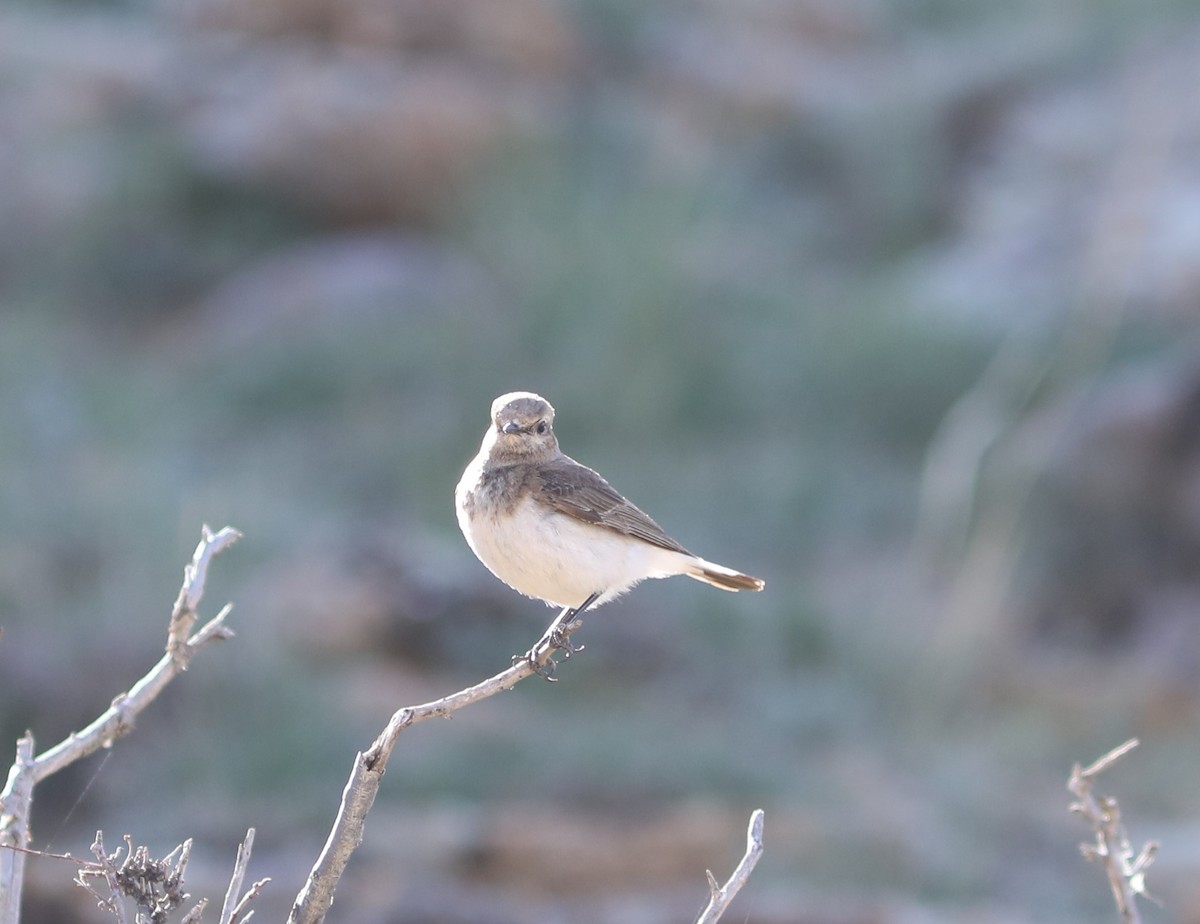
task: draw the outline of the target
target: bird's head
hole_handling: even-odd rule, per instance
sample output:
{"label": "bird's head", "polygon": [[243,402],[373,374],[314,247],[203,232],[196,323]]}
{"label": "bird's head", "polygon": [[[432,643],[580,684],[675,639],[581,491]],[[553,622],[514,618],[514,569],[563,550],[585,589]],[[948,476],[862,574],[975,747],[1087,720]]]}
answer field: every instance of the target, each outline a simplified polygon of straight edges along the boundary
{"label": "bird's head", "polygon": [[532,460],[551,457],[558,451],[558,445],[553,429],[554,409],[550,403],[538,395],[528,392],[514,392],[499,396],[493,403],[491,411],[492,426],[487,434],[493,445],[493,456],[498,455],[515,460]]}

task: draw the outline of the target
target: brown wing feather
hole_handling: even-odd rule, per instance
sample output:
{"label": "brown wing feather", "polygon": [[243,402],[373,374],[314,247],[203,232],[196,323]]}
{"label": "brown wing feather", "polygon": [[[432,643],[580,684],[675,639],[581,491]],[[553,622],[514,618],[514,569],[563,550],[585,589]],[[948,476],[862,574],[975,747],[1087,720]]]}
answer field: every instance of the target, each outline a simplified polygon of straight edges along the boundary
{"label": "brown wing feather", "polygon": [[686,549],[664,532],[654,520],[623,497],[599,474],[567,457],[562,457],[538,468],[543,499],[556,509],[577,519],[635,537],[668,550],[689,554]]}

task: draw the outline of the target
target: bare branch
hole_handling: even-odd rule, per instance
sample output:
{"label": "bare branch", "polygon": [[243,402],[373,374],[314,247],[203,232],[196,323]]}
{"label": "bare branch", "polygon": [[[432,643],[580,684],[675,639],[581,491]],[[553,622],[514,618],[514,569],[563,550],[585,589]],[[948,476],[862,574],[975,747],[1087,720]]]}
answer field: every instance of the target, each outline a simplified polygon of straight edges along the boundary
{"label": "bare branch", "polygon": [[173,608],[168,635],[167,652],[181,669],[185,670],[194,650],[188,638],[198,617],[197,609],[202,598],[207,577],[208,566],[214,557],[241,537],[241,533],[227,526],[214,535],[205,524],[202,528],[202,537],[189,564],[185,566],[183,583]]}
{"label": "bare branch", "polygon": [[229,637],[232,633],[224,623],[229,611],[228,605],[195,635],[189,635],[198,618],[196,610],[202,598],[208,567],[214,557],[236,541],[242,535],[230,526],[214,534],[205,526],[192,560],[185,569],[183,585],[173,608],[168,635],[167,654],[126,693],[119,694],[106,711],[81,731],[71,733],[66,739],[34,758],[34,739],[28,731],[18,742],[16,759],[10,770],[7,783],[0,795],[0,924],[18,924],[25,854],[2,848],[28,846],[30,817],[34,786],[42,780],[130,732],[139,714],[188,664],[199,648],[211,640]]}
{"label": "bare branch", "polygon": [[696,920],[696,924],[714,924],[722,915],[749,878],[763,851],[763,832],[765,815],[762,809],[757,809],[751,815],[747,833],[747,844],[745,853],[724,886],[719,886],[711,871],[706,871],[710,894],[709,903]]}
{"label": "bare branch", "polygon": [[[36,783],[104,746],[111,746],[114,740],[131,732],[138,715],[180,671],[185,670],[200,645],[217,636],[216,627],[222,625],[229,610],[228,605],[206,626],[191,640],[180,642],[174,634],[169,634],[168,649],[174,648],[174,652],[161,660],[126,693],[117,695],[110,707],[87,727],[37,757],[31,769]],[[199,544],[192,562],[185,570],[185,581],[171,619],[172,630],[176,629],[182,614],[190,614],[189,626],[195,622],[195,606],[206,577],[208,564],[216,553],[236,541],[241,534],[228,526],[213,536],[205,526],[205,539]],[[188,609],[180,610],[181,600]]]}
{"label": "bare branch", "polygon": [[515,658],[512,666],[488,679],[440,699],[396,711],[384,729],[367,751],[357,754],[335,820],[325,844],[304,886],[298,894],[288,919],[288,924],[320,924],[332,904],[337,884],[353,852],[362,842],[366,818],[373,804],[389,758],[400,733],[410,726],[435,717],[448,717],[460,709],[496,694],[535,674],[553,676],[553,655],[559,651],[571,652],[568,642],[570,635],[581,626],[582,620],[564,610],[550,625],[536,644],[523,656]]}
{"label": "bare branch", "polygon": [[206,909],[208,904],[208,899],[202,899],[181,919],[180,924],[199,924],[202,918],[203,913]]}
{"label": "bare branch", "polygon": [[253,912],[247,910],[249,904],[271,879],[267,878],[255,882],[245,894],[241,896],[241,890],[251,855],[255,832],[252,826],[248,830],[244,840],[238,849],[233,873],[226,893],[219,924],[235,924],[246,921],[250,918]]}
{"label": "bare branch", "polygon": [[[101,907],[113,914],[119,924],[128,924],[127,913],[122,900],[122,890],[115,862],[121,851],[119,847],[111,856],[105,852],[102,832],[98,830],[91,849],[97,860],[95,865],[79,872],[77,881],[97,898]],[[104,877],[109,890],[109,896],[101,896],[98,891],[88,885],[86,877]]]}
{"label": "bare branch", "polygon": [[1121,820],[1117,799],[1098,795],[1093,790],[1095,778],[1139,745],[1137,739],[1131,739],[1103,756],[1086,768],[1076,764],[1073,768],[1067,787],[1077,800],[1068,807],[1091,826],[1095,836],[1094,841],[1081,844],[1080,849],[1085,859],[1100,862],[1104,869],[1119,913],[1124,924],[1141,924],[1136,901],[1137,896],[1149,897],[1145,887],[1145,871],[1153,861],[1158,847],[1157,842],[1149,842],[1135,855]]}
{"label": "bare branch", "polygon": [[4,848],[24,848],[29,842],[30,814],[35,778],[31,770],[34,762],[34,740],[32,732],[27,731],[17,742],[15,760],[10,770],[6,786],[0,797],[0,924],[19,924],[21,886],[23,879],[26,857],[24,850]]}
{"label": "bare branch", "polygon": [[1101,757],[1086,768],[1079,770],[1079,776],[1089,779],[1096,777],[1110,767],[1117,761],[1140,745],[1139,739],[1134,738],[1127,741]]}
{"label": "bare branch", "polygon": [[[125,859],[118,864],[122,847],[108,855],[104,849],[102,832],[98,831],[92,849],[96,862],[84,863],[68,856],[63,858],[82,864],[75,881],[97,900],[97,906],[115,916],[119,924],[128,924],[128,914],[123,899],[132,899],[138,910],[135,916],[135,924],[147,921],[165,921],[171,913],[183,907],[190,897],[183,889],[183,882],[190,856],[192,840],[186,840],[161,860],[154,860],[145,846],[135,847],[130,836],[125,835]],[[247,908],[269,880],[258,881],[238,900],[250,856],[253,834],[252,828],[239,849],[221,918],[221,924],[235,924],[248,921],[252,914]],[[199,924],[209,900],[203,898],[181,918],[181,924]],[[103,878],[107,886],[107,894],[101,892],[91,881]]]}
{"label": "bare branch", "polygon": [[254,912],[248,909],[249,903],[259,895],[267,884],[271,881],[268,876],[253,883],[235,907],[231,920],[231,924],[244,924],[252,918]]}

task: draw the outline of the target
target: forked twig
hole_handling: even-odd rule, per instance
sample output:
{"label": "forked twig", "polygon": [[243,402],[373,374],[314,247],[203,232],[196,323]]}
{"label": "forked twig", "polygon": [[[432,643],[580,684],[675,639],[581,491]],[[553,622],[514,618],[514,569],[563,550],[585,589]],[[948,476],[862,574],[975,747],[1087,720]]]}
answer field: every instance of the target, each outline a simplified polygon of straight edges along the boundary
{"label": "forked twig", "polygon": [[332,904],[336,887],[352,853],[362,842],[367,815],[371,809],[392,751],[401,732],[415,724],[435,717],[448,717],[462,708],[509,689],[530,676],[553,676],[553,655],[560,650],[570,651],[569,638],[582,624],[581,618],[563,619],[570,611],[563,610],[527,654],[514,659],[512,666],[484,681],[434,701],[397,710],[376,740],[366,751],[357,754],[339,806],[338,812],[325,844],[289,914],[288,924],[317,924],[323,920]]}
{"label": "forked twig", "polygon": [[35,757],[33,733],[27,731],[18,741],[15,761],[11,767],[5,788],[0,793],[0,924],[18,924],[26,853],[16,849],[28,846],[30,839],[30,818],[34,789],[40,781],[130,732],[139,714],[190,662],[197,650],[210,641],[233,636],[225,621],[231,608],[227,605],[195,634],[189,635],[198,618],[197,609],[202,598],[210,560],[241,537],[237,530],[227,527],[213,534],[206,525],[191,561],[185,569],[184,580],[171,616],[166,655],[127,692],[118,695],[108,709],[87,726]]}
{"label": "forked twig", "polygon": [[1138,896],[1149,898],[1145,884],[1145,871],[1154,860],[1159,844],[1153,841],[1147,842],[1139,852],[1134,852],[1122,823],[1116,798],[1098,795],[1094,791],[1095,778],[1139,745],[1138,739],[1131,739],[1103,756],[1085,768],[1075,763],[1067,787],[1075,797],[1068,809],[1084,818],[1094,832],[1094,841],[1079,845],[1085,859],[1102,863],[1121,919],[1126,924],[1141,924],[1136,901]]}
{"label": "forked twig", "polygon": [[238,848],[235,863],[223,904],[219,924],[243,924],[253,916],[253,911],[248,910],[249,903],[259,895],[266,884],[270,882],[270,878],[265,878],[255,881],[245,893],[240,892],[249,864],[256,830],[252,827],[247,830],[246,837]]}
{"label": "forked twig", "polygon": [[[98,907],[112,914],[119,924],[130,924],[125,899],[131,899],[137,908],[135,922],[166,921],[171,913],[182,907],[190,897],[182,888],[193,842],[187,839],[161,860],[152,859],[146,847],[135,847],[129,834],[124,837],[125,846],[109,854],[104,848],[102,832],[98,831],[91,848],[96,860],[90,863],[67,858],[82,865],[74,880],[96,899]],[[239,847],[219,924],[236,924],[248,921],[253,913],[248,906],[270,879],[259,880],[242,896],[241,890],[255,833],[252,827]],[[198,924],[208,904],[208,899],[202,899],[181,918],[180,924]],[[92,880],[103,880],[108,890],[102,891]]]}
{"label": "forked twig", "polygon": [[708,904],[696,920],[696,924],[715,924],[719,919],[749,878],[764,849],[763,841],[764,813],[762,809],[757,809],[751,815],[747,833],[747,845],[744,855],[725,884],[720,886],[711,871],[706,871],[710,893],[710,899]]}

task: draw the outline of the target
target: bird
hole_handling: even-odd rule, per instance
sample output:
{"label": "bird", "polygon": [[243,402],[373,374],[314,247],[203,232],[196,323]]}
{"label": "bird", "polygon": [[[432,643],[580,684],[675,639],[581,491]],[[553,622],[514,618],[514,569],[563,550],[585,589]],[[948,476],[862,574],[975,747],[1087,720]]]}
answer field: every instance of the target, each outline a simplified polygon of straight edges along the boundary
{"label": "bird", "polygon": [[496,397],[479,452],[467,466],[454,492],[457,521],[470,548],[491,573],[517,592],[563,609],[562,619],[614,599],[645,579],[684,575],[726,591],[762,591],[765,581],[694,555],[592,469],[562,453],[553,428],[555,409],[546,399],[532,392],[516,391]]}

